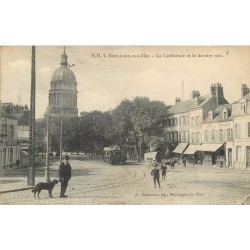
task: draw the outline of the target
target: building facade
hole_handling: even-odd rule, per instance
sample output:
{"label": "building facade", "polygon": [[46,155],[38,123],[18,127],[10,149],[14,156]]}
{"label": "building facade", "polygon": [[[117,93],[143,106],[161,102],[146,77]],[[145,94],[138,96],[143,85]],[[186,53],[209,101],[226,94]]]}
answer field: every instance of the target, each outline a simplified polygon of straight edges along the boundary
{"label": "building facade", "polygon": [[250,97],[249,88],[244,84],[242,84],[241,98],[239,101],[232,103],[232,112],[234,131],[234,143],[231,148],[227,149],[232,151],[232,157],[233,167],[238,168],[250,168]]}
{"label": "building facade", "polygon": [[219,105],[228,104],[228,101],[224,97],[223,88],[221,84],[217,83],[218,84],[212,84],[210,88],[210,94],[201,96],[199,91],[195,90],[192,91],[190,100],[180,101],[180,98],[176,98],[176,104],[170,108],[168,116],[165,121],[165,137],[166,141],[171,143],[175,148],[172,153],[181,154],[186,154],[189,159],[194,163],[203,163],[202,160],[203,159],[199,153],[199,149],[201,145],[202,141],[202,124],[205,119],[207,119],[208,113],[211,110],[215,110]]}
{"label": "building facade", "polygon": [[20,152],[18,151],[17,140],[17,119],[14,115],[13,111],[14,111],[13,105],[10,103],[6,103],[3,105],[1,105],[0,110],[1,114],[0,125],[0,137],[1,135],[0,142],[0,170],[14,167],[16,165],[16,161]]}
{"label": "building facade", "polygon": [[221,105],[216,109],[214,111],[210,110],[207,117],[202,124],[202,134],[203,132],[202,140],[202,144],[200,149],[202,153],[203,161],[205,165],[216,165],[222,167],[232,167],[232,150],[231,150],[233,143],[233,127],[232,108],[232,104],[224,104],[226,105]]}
{"label": "building facade", "polygon": [[68,67],[67,56],[64,48],[64,52],[61,56],[61,67],[55,70],[50,83],[49,98],[49,102],[47,110],[45,114],[45,117],[49,111],[50,116],[57,117],[63,116],[72,117],[78,117],[77,100],[77,84],[75,75],[72,70]]}

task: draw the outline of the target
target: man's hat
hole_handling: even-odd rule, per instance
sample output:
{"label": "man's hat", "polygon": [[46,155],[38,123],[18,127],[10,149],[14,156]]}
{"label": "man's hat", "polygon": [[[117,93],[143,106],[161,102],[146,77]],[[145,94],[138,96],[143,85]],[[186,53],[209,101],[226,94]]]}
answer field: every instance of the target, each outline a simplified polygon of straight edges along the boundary
{"label": "man's hat", "polygon": [[69,160],[69,156],[67,154],[65,157],[65,160]]}

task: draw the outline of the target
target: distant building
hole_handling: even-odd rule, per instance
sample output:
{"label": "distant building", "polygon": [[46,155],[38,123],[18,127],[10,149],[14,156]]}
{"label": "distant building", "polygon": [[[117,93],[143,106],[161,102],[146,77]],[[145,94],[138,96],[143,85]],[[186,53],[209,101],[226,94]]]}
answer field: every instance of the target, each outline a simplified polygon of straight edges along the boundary
{"label": "distant building", "polygon": [[4,169],[11,168],[16,165],[16,161],[20,156],[20,151],[18,150],[17,141],[17,119],[14,114],[14,108],[13,104],[9,103],[4,103],[6,104],[1,104],[0,109],[1,116],[0,123],[0,169]]}
{"label": "distant building", "polygon": [[23,150],[28,151],[29,143],[29,139],[30,121],[30,111],[27,105],[26,104],[22,110],[20,107],[15,108],[14,113],[15,111],[15,116],[18,118],[17,123],[18,142],[18,144],[22,149]]}
{"label": "distant building", "polygon": [[68,67],[67,56],[64,48],[64,52],[61,56],[61,67],[55,70],[50,83],[49,98],[49,104],[45,114],[45,117],[49,111],[50,116],[57,117],[78,117],[77,100],[77,84],[75,75],[72,70]]}

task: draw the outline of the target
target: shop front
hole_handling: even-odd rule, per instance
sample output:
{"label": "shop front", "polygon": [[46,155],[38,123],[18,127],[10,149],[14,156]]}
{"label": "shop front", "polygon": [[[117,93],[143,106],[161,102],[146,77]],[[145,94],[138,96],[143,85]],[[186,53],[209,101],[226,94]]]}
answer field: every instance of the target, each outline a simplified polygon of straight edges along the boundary
{"label": "shop front", "polygon": [[200,151],[202,152],[204,158],[203,159],[203,164],[208,166],[212,166],[215,165],[219,167],[224,167],[226,166],[225,151],[224,144],[202,144],[199,150]]}
{"label": "shop front", "polygon": [[199,152],[200,146],[201,148],[200,144],[190,144],[183,153],[187,159],[189,164],[193,165],[196,164],[201,165],[202,163],[202,159],[203,161],[201,153]]}
{"label": "shop front", "polygon": [[179,143],[176,148],[172,151],[173,156],[177,156],[180,160],[182,160],[182,156],[184,151],[187,149],[188,145],[188,143]]}

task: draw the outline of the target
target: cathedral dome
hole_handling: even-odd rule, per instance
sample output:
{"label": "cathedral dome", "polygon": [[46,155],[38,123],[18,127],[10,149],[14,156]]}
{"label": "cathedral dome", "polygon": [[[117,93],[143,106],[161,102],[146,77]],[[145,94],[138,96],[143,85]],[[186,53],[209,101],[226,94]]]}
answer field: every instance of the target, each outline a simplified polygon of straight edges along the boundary
{"label": "cathedral dome", "polygon": [[63,66],[59,67],[61,68],[56,69],[52,77],[51,81],[61,81],[76,82],[76,78],[75,75],[72,70],[67,67]]}

